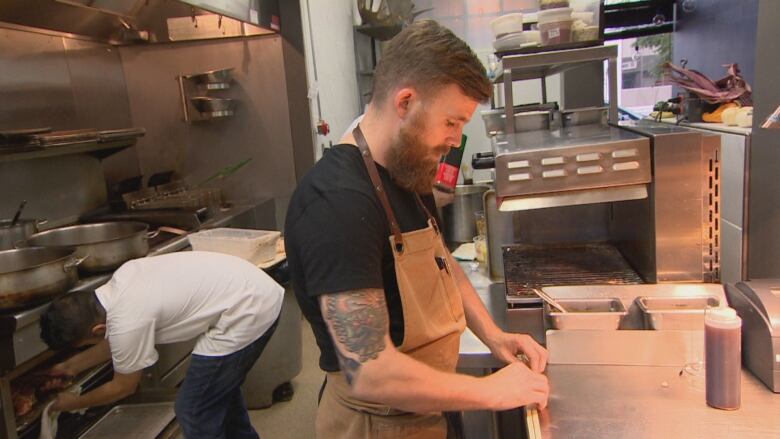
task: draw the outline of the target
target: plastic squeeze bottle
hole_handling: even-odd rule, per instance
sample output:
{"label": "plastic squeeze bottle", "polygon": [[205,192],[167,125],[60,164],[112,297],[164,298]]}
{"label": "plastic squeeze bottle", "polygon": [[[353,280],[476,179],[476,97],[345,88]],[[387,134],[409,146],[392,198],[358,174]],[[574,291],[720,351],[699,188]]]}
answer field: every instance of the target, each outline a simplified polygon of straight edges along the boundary
{"label": "plastic squeeze bottle", "polygon": [[707,309],[705,316],[706,401],[709,406],[726,410],[734,410],[739,409],[741,401],[741,330],[742,322],[734,309],[727,307]]}

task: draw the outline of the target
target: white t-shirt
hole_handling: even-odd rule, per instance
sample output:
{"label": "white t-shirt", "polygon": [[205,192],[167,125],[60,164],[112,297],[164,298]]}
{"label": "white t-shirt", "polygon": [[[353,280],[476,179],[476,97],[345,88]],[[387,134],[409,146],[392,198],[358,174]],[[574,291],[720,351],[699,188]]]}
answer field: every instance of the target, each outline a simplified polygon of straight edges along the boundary
{"label": "white t-shirt", "polygon": [[189,340],[199,337],[192,353],[207,356],[224,356],[244,348],[263,335],[279,316],[282,304],[284,289],[262,270],[240,258],[223,254],[206,252],[182,252],[133,260],[122,265],[107,284],[96,290],[97,298],[106,310],[107,337],[111,348],[114,369],[119,373],[128,374],[153,365],[159,358],[154,344],[165,344]]}

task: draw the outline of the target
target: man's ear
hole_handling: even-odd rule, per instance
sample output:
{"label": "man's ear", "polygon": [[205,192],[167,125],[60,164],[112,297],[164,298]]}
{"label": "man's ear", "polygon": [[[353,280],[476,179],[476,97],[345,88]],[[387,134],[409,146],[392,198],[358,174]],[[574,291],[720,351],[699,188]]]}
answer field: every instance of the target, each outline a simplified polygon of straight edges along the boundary
{"label": "man's ear", "polygon": [[91,332],[94,336],[101,337],[105,337],[106,329],[106,324],[104,323],[99,323],[101,324],[97,324],[92,327]]}
{"label": "man's ear", "polygon": [[413,104],[419,99],[419,95],[416,90],[410,87],[405,87],[400,89],[395,93],[393,103],[395,111],[400,119],[405,119],[411,110]]}

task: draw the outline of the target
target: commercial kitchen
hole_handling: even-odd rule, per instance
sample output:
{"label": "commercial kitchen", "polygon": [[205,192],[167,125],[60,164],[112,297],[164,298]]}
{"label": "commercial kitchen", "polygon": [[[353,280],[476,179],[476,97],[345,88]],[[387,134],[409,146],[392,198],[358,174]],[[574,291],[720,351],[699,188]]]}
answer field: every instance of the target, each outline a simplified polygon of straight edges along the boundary
{"label": "commercial kitchen", "polygon": [[[548,403],[501,411],[473,410],[451,414],[447,438],[780,438],[780,196],[776,175],[780,162],[780,1],[762,0],[2,0],[0,10],[0,439],[40,437],[59,390],[88,392],[112,379],[111,360],[93,367],[52,388],[47,371],[77,351],[51,351],[41,338],[41,319],[53,299],[103,286],[126,261],[194,250],[230,253],[250,261],[286,290],[276,330],[241,387],[254,428],[262,438],[312,438],[325,372],[318,367],[319,348],[296,297],[285,249],[285,223],[292,196],[308,172],[351,132],[370,102],[375,69],[391,39],[416,21],[435,20],[468,44],[484,66],[493,92],[464,127],[462,142],[443,157],[433,189],[442,238],[498,328],[510,334],[528,334],[547,350]],[[115,403],[56,416],[56,438],[184,438],[173,407],[190,362],[196,339],[155,346],[160,358],[144,371],[136,393]],[[506,366],[468,327],[461,336],[456,373],[484,378]]]}

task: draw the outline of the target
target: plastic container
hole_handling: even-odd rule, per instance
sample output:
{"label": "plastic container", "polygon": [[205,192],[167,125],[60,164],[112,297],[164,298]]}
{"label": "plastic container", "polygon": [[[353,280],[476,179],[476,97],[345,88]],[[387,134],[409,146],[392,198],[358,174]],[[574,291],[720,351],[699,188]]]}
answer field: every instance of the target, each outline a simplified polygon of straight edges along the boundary
{"label": "plastic container", "polygon": [[569,8],[570,4],[569,0],[539,0],[539,9],[542,10],[556,9],[565,8]]}
{"label": "plastic container", "polygon": [[741,401],[741,330],[742,322],[734,309],[727,307],[709,309],[705,314],[705,331],[706,403],[712,407],[727,410],[734,410],[739,409]]}
{"label": "plastic container", "polygon": [[541,36],[541,42],[543,46],[563,44],[571,42],[572,36],[572,27],[573,23],[572,16],[572,8],[559,8],[540,11],[538,15],[538,26]]}
{"label": "plastic container", "polygon": [[493,33],[496,38],[499,38],[505,35],[519,33],[523,32],[523,13],[509,13],[501,16],[491,21],[490,26]]}
{"label": "plastic container", "polygon": [[581,28],[572,28],[572,41],[577,42],[599,40],[599,26],[588,26]]}
{"label": "plastic container", "polygon": [[195,251],[207,251],[228,254],[242,258],[256,264],[273,259],[276,255],[276,248],[277,242],[281,235],[280,231],[271,231],[225,228],[218,228],[195,233],[188,236],[190,244]]}
{"label": "plastic container", "polygon": [[496,52],[506,52],[514,50],[518,50],[523,48],[525,43],[525,39],[524,35],[528,32],[519,33],[507,34],[500,37],[493,41],[493,47]]}
{"label": "plastic container", "polygon": [[475,222],[477,234],[479,236],[487,236],[487,225],[485,213],[484,211],[477,211],[474,213],[475,217]]}
{"label": "plastic container", "polygon": [[576,21],[582,21],[586,26],[590,26],[594,25],[594,12],[574,12],[571,14],[571,18]]}
{"label": "plastic container", "polygon": [[524,31],[523,35],[524,37],[524,43],[536,43],[537,45],[541,45],[541,34],[539,30],[531,30],[527,31]]}
{"label": "plastic container", "polygon": [[480,235],[473,238],[475,249],[476,258],[478,262],[486,262],[487,252],[487,248],[486,237]]}
{"label": "plastic container", "polygon": [[538,24],[572,20],[573,8],[564,7],[563,8],[559,8],[544,10],[539,11],[537,16]]}

